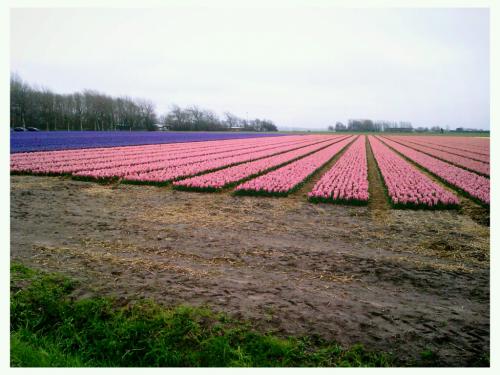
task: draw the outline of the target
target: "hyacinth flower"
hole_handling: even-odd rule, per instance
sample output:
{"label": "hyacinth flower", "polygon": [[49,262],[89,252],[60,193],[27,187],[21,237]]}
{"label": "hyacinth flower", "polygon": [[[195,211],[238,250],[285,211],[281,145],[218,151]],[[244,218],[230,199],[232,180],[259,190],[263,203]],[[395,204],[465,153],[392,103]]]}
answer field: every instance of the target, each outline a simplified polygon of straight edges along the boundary
{"label": "hyacinth flower", "polygon": [[388,139],[384,139],[384,142],[392,148],[407,158],[430,172],[445,182],[457,188],[479,202],[488,205],[490,201],[490,180],[473,172],[468,171],[427,155]]}
{"label": "hyacinth flower", "polygon": [[179,145],[156,145],[123,147],[107,149],[74,150],[17,154],[11,155],[11,171],[40,174],[69,174],[81,178],[99,179],[114,178],[122,178],[128,175],[134,176],[157,170],[169,168],[178,169],[181,165],[188,164],[205,163],[217,159],[230,159],[235,162],[235,157],[241,155],[243,162],[253,158],[263,157],[301,147],[314,143],[324,141],[329,138],[325,136],[293,136],[287,137],[225,141],[186,143]]}
{"label": "hyacinth flower", "polygon": [[207,191],[212,191],[233,185],[243,180],[249,179],[266,171],[271,170],[321,149],[329,145],[341,141],[347,137],[332,138],[329,142],[316,143],[312,145],[269,157],[241,164],[214,172],[197,176],[190,178],[177,181],[173,183],[174,188],[184,190]]}
{"label": "hyacinth flower", "polygon": [[471,147],[468,150],[467,147],[458,148],[454,147],[454,142],[448,142],[446,139],[437,144],[432,142],[427,138],[423,137],[405,136],[406,137],[394,136],[387,136],[386,138],[396,141],[418,150],[418,147],[413,147],[410,145],[423,146],[429,149],[437,150],[446,152],[446,153],[460,156],[485,163],[490,164],[489,147],[487,151],[477,151]]}
{"label": "hyacinth flower", "polygon": [[459,199],[452,193],[446,190],[414,167],[375,137],[370,136],[369,140],[373,154],[385,184],[389,198],[392,204],[397,207],[420,207],[424,208],[449,207],[453,207],[459,204]]}
{"label": "hyacinth flower", "polygon": [[366,150],[366,140],[364,136],[360,136],[331,168],[315,185],[312,190],[308,194],[308,200],[315,202],[320,201],[338,203],[366,204],[369,198]]}
{"label": "hyacinth flower", "polygon": [[235,194],[251,194],[272,195],[285,196],[298,188],[315,172],[328,162],[346,146],[353,141],[354,137],[348,137],[348,138],[329,146],[306,157],[300,159],[259,177],[255,178],[237,186],[235,190]]}
{"label": "hyacinth flower", "polygon": [[108,169],[114,167],[147,164],[169,160],[175,160],[180,163],[192,158],[197,157],[203,160],[212,157],[223,157],[236,151],[244,152],[245,150],[249,152],[276,147],[286,144],[300,143],[308,141],[303,137],[292,137],[288,138],[226,141],[185,143],[181,144],[120,147],[103,149],[69,150],[62,151],[25,153],[11,155],[11,169],[38,172],[53,172],[54,169],[63,170],[67,173],[85,170]]}
{"label": "hyacinth flower", "polygon": [[[457,166],[486,176],[490,176],[490,167],[489,163],[471,159],[462,155],[457,155],[453,153],[446,151],[439,150],[425,145],[415,144],[406,140],[392,137],[394,138],[389,138],[390,140],[428,155]],[[385,137],[382,139],[386,139]]]}

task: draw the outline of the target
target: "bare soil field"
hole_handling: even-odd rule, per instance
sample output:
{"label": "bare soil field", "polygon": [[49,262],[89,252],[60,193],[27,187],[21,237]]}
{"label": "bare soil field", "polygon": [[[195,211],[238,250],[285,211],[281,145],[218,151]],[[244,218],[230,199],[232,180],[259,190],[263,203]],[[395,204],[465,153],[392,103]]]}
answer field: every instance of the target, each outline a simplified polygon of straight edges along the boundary
{"label": "bare soil field", "polygon": [[[175,191],[168,187],[123,185],[103,185],[59,177],[11,176],[11,259],[39,269],[59,272],[82,281],[74,297],[112,295],[125,303],[141,298],[150,298],[165,305],[205,305],[236,317],[252,321],[257,329],[284,335],[317,335],[347,345],[362,343],[369,349],[392,352],[402,363],[412,364],[425,351],[432,351],[437,365],[461,366],[478,364],[489,352],[489,211],[463,198],[463,209],[441,211],[413,210],[392,210],[387,203],[380,183],[370,185],[372,199],[367,207],[313,204],[306,201],[305,193],[314,180],[288,198],[240,197],[226,193],[209,194]],[[379,179],[370,154],[369,164],[370,182]]]}

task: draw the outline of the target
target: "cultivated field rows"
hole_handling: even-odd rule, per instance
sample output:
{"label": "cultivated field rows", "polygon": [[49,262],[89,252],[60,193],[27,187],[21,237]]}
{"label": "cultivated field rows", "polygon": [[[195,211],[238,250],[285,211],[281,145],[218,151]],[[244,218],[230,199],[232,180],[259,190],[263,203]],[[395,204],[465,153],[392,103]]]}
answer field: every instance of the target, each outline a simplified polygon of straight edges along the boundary
{"label": "cultivated field rows", "polygon": [[365,137],[358,137],[351,147],[347,150],[332,168],[324,174],[322,178],[315,184],[311,192],[307,193],[310,201],[317,202],[322,201],[366,204],[369,198],[368,187],[368,172]]}
{"label": "cultivated field rows", "polygon": [[459,201],[457,197],[440,186],[396,154],[377,138],[371,136],[369,139],[374,156],[384,181],[385,187],[393,205],[400,206],[410,205],[415,206],[425,205],[430,207],[437,206],[451,206],[458,205]]}
{"label": "cultivated field rows", "polygon": [[390,137],[390,140],[397,142],[403,145],[411,148],[436,158],[463,168],[486,176],[490,176],[490,167],[489,163],[486,163],[469,158],[433,148],[425,146],[426,145],[417,144],[407,141],[403,138]]}
{"label": "cultivated field rows", "polygon": [[173,144],[192,143],[222,140],[279,138],[287,135],[280,133],[232,132],[177,132],[125,131],[90,131],[52,131],[30,132],[13,132],[10,134],[11,144],[11,153],[15,153],[39,151],[50,151],[59,150],[119,147],[127,146],[140,145]]}
{"label": "cultivated field rows", "polygon": [[462,191],[485,204],[489,204],[490,198],[490,180],[482,176],[453,165],[440,160],[406,146],[400,144],[384,137],[384,142],[405,157],[424,168],[439,178],[446,183]]}
{"label": "cultivated field rows", "polygon": [[67,173],[80,170],[78,168],[83,165],[87,168],[96,169],[124,165],[132,165],[161,160],[173,160],[221,153],[225,151],[244,150],[259,148],[273,147],[294,142],[306,142],[302,137],[293,137],[286,140],[263,139],[259,141],[248,140],[200,142],[184,144],[168,144],[97,149],[75,150],[70,150],[50,152],[42,152],[20,153],[11,156],[11,169],[29,168],[34,172],[54,171],[54,169],[67,167]]}
{"label": "cultivated field rows", "polygon": [[235,192],[239,194],[253,194],[276,195],[286,195],[294,190],[317,170],[323,166],[352,141],[353,137],[348,138],[329,146],[319,151],[280,168],[276,170],[246,182],[236,187]]}
{"label": "cultivated field rows", "polygon": [[435,144],[427,142],[427,140],[415,139],[417,137],[402,137],[392,136],[387,138],[397,141],[407,142],[407,145],[414,144],[417,146],[424,146],[427,148],[446,152],[449,154],[461,156],[470,159],[478,161],[489,164],[490,162],[489,154],[483,154],[471,151],[462,150],[439,144]]}
{"label": "cultivated field rows", "polygon": [[303,140],[285,144],[263,145],[254,144],[241,147],[234,146],[229,149],[217,150],[206,150],[200,153],[193,153],[193,150],[185,150],[179,154],[173,154],[161,153],[157,155],[151,156],[150,155],[136,159],[121,160],[119,156],[105,164],[97,163],[91,166],[85,166],[82,162],[76,166],[73,165],[68,168],[68,172],[74,173],[78,171],[81,176],[108,178],[106,177],[122,177],[136,173],[141,173],[170,167],[196,163],[236,156],[254,154],[258,152],[279,152],[283,149],[287,149],[291,147],[299,147],[306,144]]}
{"label": "cultivated field rows", "polygon": [[465,151],[471,153],[487,156],[489,159],[490,151],[490,147],[489,138],[460,137],[455,137],[445,136],[441,137],[419,136],[408,136],[407,139],[414,141],[423,142],[424,144],[435,145],[447,148],[453,150]]}
{"label": "cultivated field rows", "polygon": [[309,201],[354,204],[367,204],[370,198],[369,193],[367,150],[373,155],[385,189],[387,199],[393,207],[410,208],[454,208],[460,204],[456,191],[471,198],[482,204],[489,205],[489,143],[481,139],[457,139],[450,137],[440,137],[438,141],[421,136],[356,136],[346,135],[307,135],[208,141],[197,142],[21,153],[11,154],[11,173],[70,175],[76,178],[105,181],[114,180],[133,183],[166,184],[172,182],[174,189],[201,191],[215,191],[234,188],[234,194],[268,195],[285,196],[299,189],[311,178],[315,178],[314,185],[306,191]]}
{"label": "cultivated field rows", "polygon": [[[319,150],[326,145],[323,143],[319,143],[304,147],[280,154],[250,162],[241,164],[214,172],[190,178],[177,181],[173,183],[174,188],[185,190],[213,191],[224,188],[280,166]],[[338,138],[339,143],[345,138]]]}

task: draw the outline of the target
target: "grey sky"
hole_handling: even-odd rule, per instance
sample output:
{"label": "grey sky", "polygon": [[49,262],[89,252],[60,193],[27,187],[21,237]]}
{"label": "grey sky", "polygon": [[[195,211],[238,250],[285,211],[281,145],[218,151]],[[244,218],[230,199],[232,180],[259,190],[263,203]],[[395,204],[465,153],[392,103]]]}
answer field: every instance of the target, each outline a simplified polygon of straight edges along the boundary
{"label": "grey sky", "polygon": [[182,106],[195,104],[221,114],[227,110],[241,116],[268,118],[285,127],[323,128],[349,118],[370,118],[376,120],[407,120],[418,126],[448,125],[452,127],[489,128],[489,13],[487,9],[367,9],[317,8],[294,6],[289,8],[245,9],[177,7],[158,9],[19,9],[11,10],[11,69],[27,81],[48,87],[57,92],[70,92],[90,88],[109,94],[148,98],[154,102],[158,113],[165,112],[173,102]]}

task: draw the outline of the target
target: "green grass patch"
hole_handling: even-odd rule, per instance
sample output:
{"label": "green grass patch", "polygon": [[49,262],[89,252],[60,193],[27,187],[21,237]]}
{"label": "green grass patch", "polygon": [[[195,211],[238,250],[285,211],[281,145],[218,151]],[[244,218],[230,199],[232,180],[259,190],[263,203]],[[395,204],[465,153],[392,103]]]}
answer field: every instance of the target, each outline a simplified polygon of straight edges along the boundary
{"label": "green grass patch", "polygon": [[234,320],[223,314],[214,313],[210,309],[181,306],[168,309],[148,300],[134,301],[124,306],[109,298],[89,298],[76,300],[70,296],[77,284],[63,276],[36,271],[14,262],[11,266],[11,367],[105,367],[205,366],[269,367],[276,366],[343,366],[389,366],[394,363],[390,354],[368,352],[360,344],[347,349],[316,337],[280,337],[255,331],[248,322]]}

